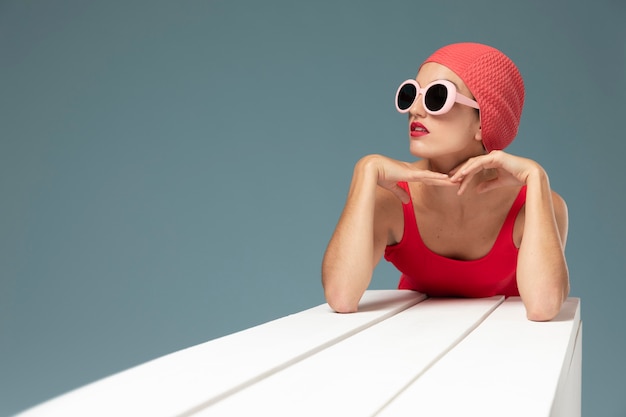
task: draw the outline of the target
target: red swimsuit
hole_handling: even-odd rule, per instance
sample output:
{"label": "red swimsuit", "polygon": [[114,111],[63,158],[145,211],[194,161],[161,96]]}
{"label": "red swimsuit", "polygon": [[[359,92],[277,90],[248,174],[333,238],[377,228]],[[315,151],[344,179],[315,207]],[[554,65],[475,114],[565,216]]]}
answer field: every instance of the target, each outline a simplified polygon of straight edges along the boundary
{"label": "red swimsuit", "polygon": [[[448,258],[434,253],[422,241],[416,222],[412,201],[403,205],[404,221],[404,230],[402,239],[399,243],[386,247],[385,259],[393,264],[402,274],[397,288],[415,290],[433,296],[486,297],[496,295],[519,296],[516,280],[516,271],[518,251],[513,241],[513,228],[519,211],[525,203],[526,187],[522,187],[508,214],[493,246],[487,255],[479,259],[466,261]],[[408,192],[408,186],[404,181],[398,184]]]}

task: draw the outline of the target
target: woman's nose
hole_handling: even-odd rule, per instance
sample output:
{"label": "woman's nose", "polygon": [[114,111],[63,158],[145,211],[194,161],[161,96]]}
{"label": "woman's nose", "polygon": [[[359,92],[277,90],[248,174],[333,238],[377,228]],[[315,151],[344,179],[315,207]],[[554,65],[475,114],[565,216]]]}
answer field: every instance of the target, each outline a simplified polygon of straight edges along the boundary
{"label": "woman's nose", "polygon": [[419,92],[411,105],[409,109],[409,114],[411,115],[415,115],[424,116],[425,114],[425,110],[423,104],[423,97]]}

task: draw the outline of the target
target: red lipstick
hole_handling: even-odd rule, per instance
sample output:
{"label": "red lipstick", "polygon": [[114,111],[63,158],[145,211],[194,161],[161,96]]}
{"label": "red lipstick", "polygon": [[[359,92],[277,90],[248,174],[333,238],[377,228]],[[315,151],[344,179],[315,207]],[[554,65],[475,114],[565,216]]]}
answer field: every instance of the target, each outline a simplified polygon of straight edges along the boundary
{"label": "red lipstick", "polygon": [[422,124],[418,122],[411,122],[410,125],[410,136],[413,137],[420,137],[428,134],[429,132],[426,127]]}

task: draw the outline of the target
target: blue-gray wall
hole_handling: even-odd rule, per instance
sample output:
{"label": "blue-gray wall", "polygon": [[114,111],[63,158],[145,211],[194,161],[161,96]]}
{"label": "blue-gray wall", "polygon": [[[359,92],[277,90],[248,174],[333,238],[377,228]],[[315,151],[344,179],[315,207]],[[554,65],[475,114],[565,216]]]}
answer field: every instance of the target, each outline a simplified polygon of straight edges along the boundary
{"label": "blue-gray wall", "polygon": [[[0,6],[0,414],[9,415],[76,387],[153,358],[322,303],[319,272],[321,257],[344,202],[354,162],[362,155],[375,152],[409,160],[404,117],[396,114],[392,103],[397,83],[414,76],[419,62],[439,46],[456,41],[479,41],[501,48],[518,63],[527,85],[527,100],[519,135],[509,151],[536,159],[550,172],[552,185],[569,203],[571,225],[567,253],[571,271],[572,295],[582,298],[584,325],[584,415],[626,416],[625,258],[626,210],[623,160],[626,149],[625,10],[624,1],[453,1],[219,0],[207,1],[105,0],[1,1]],[[371,288],[394,288],[398,274],[384,264],[377,271]]]}

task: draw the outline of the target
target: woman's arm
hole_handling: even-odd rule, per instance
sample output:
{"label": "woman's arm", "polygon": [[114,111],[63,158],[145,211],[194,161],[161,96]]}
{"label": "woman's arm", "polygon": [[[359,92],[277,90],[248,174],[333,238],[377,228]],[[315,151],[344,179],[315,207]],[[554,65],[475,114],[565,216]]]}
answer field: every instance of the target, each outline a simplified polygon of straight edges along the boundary
{"label": "woman's arm", "polygon": [[547,174],[540,166],[536,166],[527,179],[527,188],[523,234],[518,256],[517,277],[519,291],[527,310],[527,315],[530,320],[541,321],[552,320],[559,312],[562,305],[569,293],[569,274],[564,253],[567,234],[568,222],[567,207],[564,201],[555,193],[551,191]]}
{"label": "woman's arm", "polygon": [[336,312],[347,313],[357,311],[359,301],[370,283],[374,268],[380,260],[389,241],[391,223],[389,214],[394,204],[398,204],[393,195],[405,203],[409,201],[409,195],[397,185],[397,181],[421,181],[426,183],[453,186],[447,175],[419,169],[409,163],[397,161],[378,155],[369,155],[358,161],[355,167],[346,203],[335,230],[326,250],[322,265],[322,283],[327,302]]}
{"label": "woman's arm", "polygon": [[498,187],[510,185],[527,185],[523,233],[518,256],[517,273],[517,281],[520,294],[526,308],[528,319],[536,321],[545,321],[553,319],[559,312],[569,292],[569,275],[564,252],[568,229],[567,208],[565,202],[551,190],[547,174],[541,166],[532,160],[511,155],[501,151],[493,151],[488,154],[470,159],[453,174],[451,181],[461,183],[459,193],[464,192],[467,183],[472,176],[484,169],[495,169],[498,174],[494,179],[480,184],[479,191],[484,192]]}
{"label": "woman's arm", "polygon": [[370,157],[359,161],[355,167],[345,206],[325,253],[322,265],[322,282],[326,299],[330,306],[336,311],[342,313],[348,313],[356,311],[360,299],[369,285],[378,253],[381,240],[374,237],[374,215],[376,203],[377,174]]}

